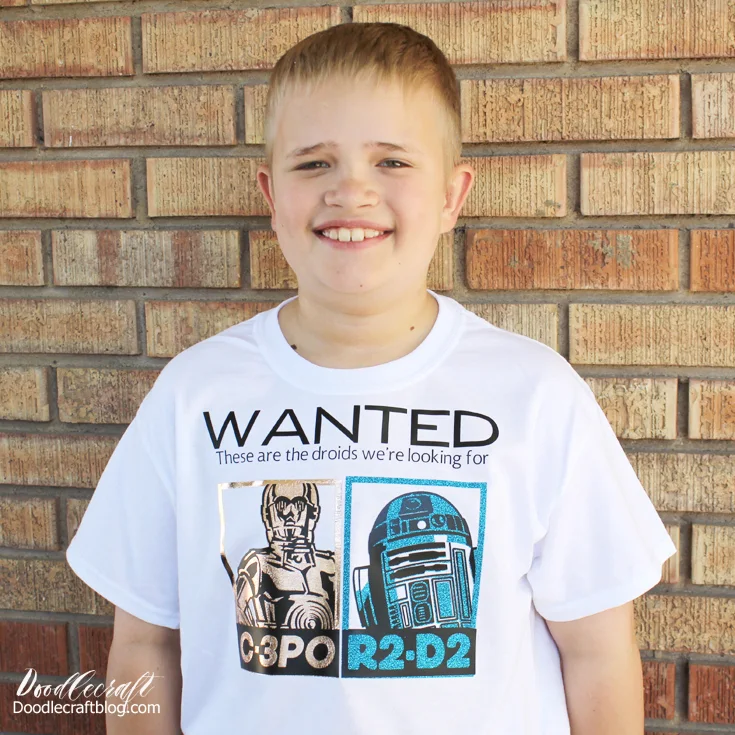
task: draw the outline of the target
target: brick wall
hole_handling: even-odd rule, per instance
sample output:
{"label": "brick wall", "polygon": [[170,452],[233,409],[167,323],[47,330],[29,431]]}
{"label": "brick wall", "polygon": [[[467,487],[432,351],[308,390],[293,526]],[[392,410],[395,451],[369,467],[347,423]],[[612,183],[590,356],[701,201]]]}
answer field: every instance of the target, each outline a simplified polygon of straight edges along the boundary
{"label": "brick wall", "polygon": [[442,237],[430,274],[430,288],[447,293],[497,325],[535,338],[557,349],[588,380],[679,549],[654,590],[636,601],[637,634],[644,661],[648,733],[735,733],[735,98],[735,6],[731,0],[500,0],[493,2],[265,8],[261,2],[0,0],[0,609],[0,731],[32,733],[103,732],[102,720],[10,715],[8,708],[25,668],[33,666],[46,684],[91,667],[104,673],[112,622],[110,605],[84,586],[65,565],[64,551],[117,440],[165,361],[190,345],[294,294],[295,278],[279,252],[253,172],[263,156],[263,106],[269,66],[298,39],[339,22],[380,20],[405,23],[432,37],[447,55],[461,80],[464,154],[478,176],[454,232]]}

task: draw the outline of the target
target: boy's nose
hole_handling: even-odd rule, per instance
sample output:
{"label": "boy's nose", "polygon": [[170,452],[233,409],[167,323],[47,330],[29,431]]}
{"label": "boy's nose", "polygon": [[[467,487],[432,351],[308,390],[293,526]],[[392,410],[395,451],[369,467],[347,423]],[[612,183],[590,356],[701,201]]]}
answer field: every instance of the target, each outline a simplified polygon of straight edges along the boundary
{"label": "boy's nose", "polygon": [[373,184],[361,178],[353,176],[341,179],[336,186],[330,189],[325,195],[325,203],[330,206],[368,205],[377,203],[379,200],[379,196]]}

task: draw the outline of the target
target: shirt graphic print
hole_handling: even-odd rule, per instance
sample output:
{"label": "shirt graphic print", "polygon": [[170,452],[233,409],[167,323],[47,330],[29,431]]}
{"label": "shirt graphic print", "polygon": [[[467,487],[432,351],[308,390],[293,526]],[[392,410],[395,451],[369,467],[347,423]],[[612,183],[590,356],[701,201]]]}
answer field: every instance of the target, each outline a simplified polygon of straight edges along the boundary
{"label": "shirt graphic print", "polygon": [[[221,558],[233,591],[239,657],[242,669],[259,674],[361,677],[475,675],[475,634],[485,517],[486,483],[400,478],[347,476],[344,482],[314,479],[253,481],[220,484]],[[257,512],[263,522],[263,545],[255,547],[229,541],[239,518],[251,518]],[[238,562],[235,573],[228,557],[228,548]]]}
{"label": "shirt graphic print", "polygon": [[325,527],[322,505],[325,501],[332,506],[324,515],[334,517],[333,504],[337,497],[334,483],[317,480],[278,480],[220,484],[219,489],[223,543],[227,533],[224,510],[236,507],[239,514],[255,513],[254,504],[258,502],[266,546],[247,549],[240,559],[234,576],[223,545],[221,557],[233,588],[240,662],[245,670],[263,674],[307,674],[321,676],[338,676],[338,646],[336,592],[339,575],[333,534],[317,547],[316,531]]}

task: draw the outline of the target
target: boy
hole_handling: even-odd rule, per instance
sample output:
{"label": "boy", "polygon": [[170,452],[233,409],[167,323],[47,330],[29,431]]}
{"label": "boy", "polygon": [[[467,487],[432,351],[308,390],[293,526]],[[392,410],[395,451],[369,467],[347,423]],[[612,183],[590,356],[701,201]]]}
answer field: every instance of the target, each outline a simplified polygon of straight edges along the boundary
{"label": "boy", "polygon": [[461,149],[458,83],[446,59],[429,38],[401,25],[353,23],[330,28],[298,43],[279,60],[270,79],[266,133],[266,162],[257,173],[283,253],[298,277],[298,296],[187,349],[167,364],[113,453],[66,557],[77,574],[117,607],[107,680],[134,681],[147,670],[160,676],[146,701],[161,702],[161,715],[108,717],[109,732],[216,734],[255,732],[336,735],[471,732],[486,735],[605,735],[643,735],[642,669],[633,629],[632,600],[655,585],[675,548],[589,388],[560,354],[539,343],[492,326],[447,297],[426,290],[426,275],[439,235],[452,229],[474,180],[473,167],[458,163]]}

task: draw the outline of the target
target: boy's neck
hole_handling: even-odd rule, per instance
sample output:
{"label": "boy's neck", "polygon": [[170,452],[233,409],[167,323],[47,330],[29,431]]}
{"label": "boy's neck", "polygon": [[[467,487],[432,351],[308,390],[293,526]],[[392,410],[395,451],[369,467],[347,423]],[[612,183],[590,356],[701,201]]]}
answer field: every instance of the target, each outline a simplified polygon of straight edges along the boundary
{"label": "boy's neck", "polygon": [[410,293],[390,303],[366,307],[357,312],[353,309],[347,311],[302,294],[281,308],[278,315],[280,328],[286,340],[303,358],[319,366],[331,368],[351,368],[370,367],[398,359],[412,352],[430,332],[438,314],[437,300],[425,289]]}

